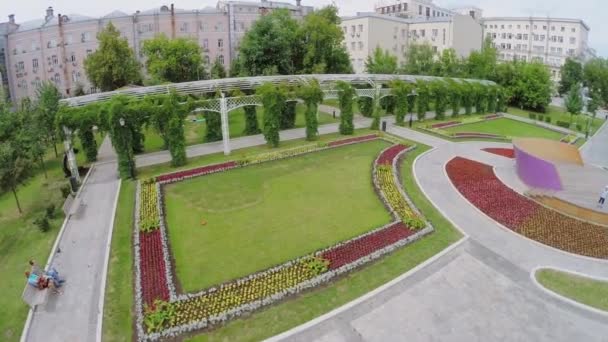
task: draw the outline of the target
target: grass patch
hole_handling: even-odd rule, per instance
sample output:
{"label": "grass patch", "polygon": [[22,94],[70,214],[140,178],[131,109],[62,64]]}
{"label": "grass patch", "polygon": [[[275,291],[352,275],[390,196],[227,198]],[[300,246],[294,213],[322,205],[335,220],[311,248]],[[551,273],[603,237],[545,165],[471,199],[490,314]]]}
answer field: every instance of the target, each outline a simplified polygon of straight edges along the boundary
{"label": "grass patch", "polygon": [[122,341],[127,342],[132,340],[133,330],[133,323],[131,318],[135,316],[133,309],[133,276],[134,272],[133,265],[132,244],[134,201],[136,189],[136,183],[132,181],[122,181],[114,224],[110,257],[108,268],[108,274],[105,299],[102,336],[104,341]]}
{"label": "grass patch", "polygon": [[549,130],[542,127],[513,120],[504,118],[475,123],[445,128],[444,130],[451,133],[464,132],[471,132],[492,134],[509,137],[531,137],[544,138],[554,140],[559,140],[564,136],[560,133]]}
{"label": "grass patch", "polygon": [[165,186],[165,207],[170,240],[176,265],[177,276],[186,292],[199,290],[262,270],[359,235],[390,222],[390,216],[372,188],[371,165],[380,152],[391,145],[383,141],[372,141],[338,148],[197,178]]}
{"label": "grass patch", "polygon": [[[200,122],[193,122],[187,119],[184,123],[184,131],[187,146],[205,143],[204,138],[206,129],[206,125],[204,121]],[[245,116],[243,108],[229,112],[229,130],[231,138],[236,138],[244,136],[245,122]],[[152,127],[148,127],[145,131],[144,151],[147,153],[164,150],[163,140],[160,136]],[[299,103],[296,108],[296,117],[295,128],[301,128],[305,127],[305,106]],[[332,115],[324,112],[319,112],[319,125],[337,122],[340,120],[332,118]],[[257,116],[260,129],[263,127],[263,111],[262,107],[258,107],[258,111]],[[195,117],[201,119],[204,115],[199,115]]]}
{"label": "grass patch", "polygon": [[[556,121],[570,122],[571,118],[570,114],[565,109],[554,106],[548,106],[547,113],[541,113],[524,110],[514,107],[508,107],[508,113],[514,115],[526,118],[529,118],[529,114],[532,113],[542,117],[551,117],[551,124],[556,125]],[[582,125],[582,133],[586,132],[586,115],[581,114],[574,117],[571,129],[576,131],[576,123]],[[605,121],[597,117],[592,120],[590,128],[590,136],[592,136],[601,126]]]}
{"label": "grass patch", "polygon": [[604,282],[564,272],[547,269],[542,269],[535,274],[537,280],[545,287],[559,294],[578,302],[601,310],[608,311],[608,282]]}

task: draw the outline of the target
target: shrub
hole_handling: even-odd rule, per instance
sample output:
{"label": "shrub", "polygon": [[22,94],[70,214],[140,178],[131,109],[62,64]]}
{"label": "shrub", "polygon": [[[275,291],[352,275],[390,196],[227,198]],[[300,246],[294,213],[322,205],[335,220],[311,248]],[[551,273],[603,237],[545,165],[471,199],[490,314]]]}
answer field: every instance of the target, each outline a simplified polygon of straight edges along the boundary
{"label": "shrub", "polygon": [[579,132],[582,131],[582,124],[578,123],[576,124],[576,128]]}
{"label": "shrub", "polygon": [[537,119],[537,115],[533,113],[529,113],[529,118],[533,120],[536,120]]}
{"label": "shrub", "polygon": [[545,116],[544,121],[547,123],[551,123],[551,117],[549,116]]}
{"label": "shrub", "polygon": [[67,185],[63,185],[60,189],[60,190],[62,194],[62,196],[65,200],[71,193],[71,188],[69,184],[65,184]]}
{"label": "shrub", "polygon": [[565,128],[570,128],[570,123],[563,121],[559,121],[559,120],[555,123],[559,126]]}
{"label": "shrub", "polygon": [[36,225],[38,229],[42,232],[46,232],[50,230],[50,224],[47,217],[45,216],[41,216],[33,221],[34,225]]}
{"label": "shrub", "polygon": [[157,332],[161,331],[164,328],[165,324],[171,324],[171,322],[175,320],[176,316],[175,306],[168,302],[156,300],[152,306],[148,306],[146,305],[145,309],[144,322],[146,326],[148,333]]}
{"label": "shrub", "polygon": [[46,217],[49,219],[54,219],[55,217],[55,210],[56,208],[54,204],[51,204],[47,206],[45,210],[46,212]]}

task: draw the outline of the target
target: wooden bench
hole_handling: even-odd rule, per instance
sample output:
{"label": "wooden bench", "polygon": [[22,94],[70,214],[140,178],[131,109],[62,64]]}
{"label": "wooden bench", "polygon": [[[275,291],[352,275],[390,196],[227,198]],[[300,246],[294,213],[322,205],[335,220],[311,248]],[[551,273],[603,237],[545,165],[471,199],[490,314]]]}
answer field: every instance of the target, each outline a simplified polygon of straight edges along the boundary
{"label": "wooden bench", "polygon": [[48,299],[50,291],[48,288],[41,290],[36,288],[28,283],[27,282],[21,298],[33,309],[37,305],[45,304]]}

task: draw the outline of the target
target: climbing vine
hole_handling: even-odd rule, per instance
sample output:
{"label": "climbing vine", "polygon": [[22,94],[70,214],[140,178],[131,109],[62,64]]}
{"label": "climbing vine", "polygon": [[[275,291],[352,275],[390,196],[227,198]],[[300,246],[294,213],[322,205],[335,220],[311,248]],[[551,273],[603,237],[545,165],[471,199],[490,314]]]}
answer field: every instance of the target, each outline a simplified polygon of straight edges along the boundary
{"label": "climbing vine", "polygon": [[482,114],[486,113],[487,99],[487,90],[486,86],[479,84],[475,84],[473,89],[474,93],[474,97],[476,112],[476,114]]}
{"label": "climbing vine", "polygon": [[426,113],[429,109],[430,101],[430,92],[429,87],[427,82],[423,81],[417,81],[416,86],[418,96],[416,100],[417,108],[416,108],[418,120],[422,121],[426,118]]}
{"label": "climbing vine", "polygon": [[363,96],[358,98],[358,103],[359,109],[361,113],[364,117],[372,117],[374,108],[373,103],[373,99],[372,99],[368,97],[363,97]]}
{"label": "climbing vine", "polygon": [[136,172],[133,148],[133,135],[131,128],[134,124],[133,120],[130,116],[127,108],[128,102],[128,98],[119,95],[113,98],[110,103],[108,125],[109,123],[109,131],[113,146],[118,156],[118,166],[121,179],[136,178]]}
{"label": "climbing vine", "polygon": [[306,84],[302,84],[298,91],[298,95],[304,102],[306,106],[305,119],[306,117],[306,139],[310,141],[318,139],[318,121],[317,117],[318,111],[318,106],[323,100],[324,94],[320,86],[318,81],[315,79]]}
{"label": "climbing vine", "polygon": [[396,121],[397,125],[403,125],[404,123],[405,116],[411,109],[410,103],[411,93],[414,87],[410,84],[400,80],[392,81],[391,87],[391,91],[394,96],[395,102],[395,109]]}
{"label": "climbing vine", "polygon": [[283,129],[290,129],[295,127],[297,101],[289,101],[285,103],[285,104],[282,110],[280,118],[280,127],[283,131]]}
{"label": "climbing vine", "polygon": [[448,90],[444,81],[440,80],[436,80],[431,83],[430,86],[432,96],[434,103],[434,108],[436,115],[436,120],[441,120],[445,119],[445,114],[448,103]]}
{"label": "climbing vine", "polygon": [[351,135],[354,133],[353,114],[353,109],[354,99],[356,95],[355,89],[348,83],[343,81],[339,81],[336,86],[338,90],[339,103],[340,109],[340,123],[339,130],[341,134],[346,135]]}
{"label": "climbing vine", "polygon": [[372,105],[373,112],[372,110],[372,123],[370,128],[373,130],[379,130],[380,126],[380,114],[381,116],[380,100],[376,94],[372,100],[373,107]]}
{"label": "climbing vine", "polygon": [[257,114],[257,110],[256,106],[245,106],[244,109],[245,120],[245,124],[244,135],[253,135],[261,133],[258,122]]}
{"label": "climbing vine", "polygon": [[460,88],[461,92],[461,98],[462,104],[465,109],[465,114],[468,115],[472,114],[472,108],[474,104],[475,100],[475,95],[473,87],[470,83],[466,82],[464,82],[461,86]]}
{"label": "climbing vine", "polygon": [[448,79],[448,86],[449,90],[448,99],[452,112],[452,117],[458,117],[462,103],[462,94],[461,85],[452,79]]}
{"label": "climbing vine", "polygon": [[280,128],[280,117],[284,106],[287,99],[287,95],[284,90],[270,83],[265,83],[258,88],[256,92],[261,98],[264,108],[263,123],[264,121],[263,133],[267,144],[272,147],[278,147],[280,140],[279,132]]}

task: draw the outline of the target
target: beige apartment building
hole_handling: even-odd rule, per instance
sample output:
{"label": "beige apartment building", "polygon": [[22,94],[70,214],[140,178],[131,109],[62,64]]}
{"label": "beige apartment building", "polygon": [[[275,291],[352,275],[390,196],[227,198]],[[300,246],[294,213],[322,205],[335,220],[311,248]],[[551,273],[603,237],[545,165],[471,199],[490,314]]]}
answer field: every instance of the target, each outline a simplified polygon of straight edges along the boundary
{"label": "beige apartment building", "polygon": [[490,37],[498,51],[499,60],[506,61],[516,60],[529,61],[540,61],[549,67],[553,80],[557,81],[561,78],[560,69],[568,57],[577,59],[583,62],[595,56],[595,52],[588,45],[589,26],[583,21],[579,19],[545,18],[529,17],[492,17],[482,19],[484,37]]}
{"label": "beige apartment building", "polygon": [[282,2],[271,2],[264,0],[259,2],[235,1],[220,1],[217,6],[191,10],[175,8],[173,5],[161,7],[129,14],[119,11],[115,11],[100,18],[95,18],[79,15],[67,15],[56,13],[50,6],[41,19],[21,23],[17,23],[14,16],[9,16],[9,22],[0,26],[0,43],[0,49],[4,48],[4,58],[8,87],[12,100],[17,101],[22,98],[35,96],[37,87],[44,81],[50,81],[57,85],[63,96],[70,97],[77,85],[81,85],[87,93],[96,92],[86,77],[83,63],[86,57],[98,48],[96,36],[110,21],[115,25],[132,48],[143,66],[145,60],[142,52],[143,42],[159,34],[164,34],[170,38],[187,37],[195,40],[203,49],[207,66],[217,59],[228,68],[243,35],[261,15],[278,8],[287,8],[291,14],[299,18],[312,11],[312,7],[302,6],[299,0],[296,5]]}
{"label": "beige apartment building", "polygon": [[375,13],[360,13],[356,16],[342,18],[342,27],[345,37],[345,46],[349,53],[354,70],[358,73],[365,73],[365,62],[368,56],[372,55],[377,46],[397,56],[399,65],[405,62],[405,53],[411,43],[429,43],[438,54],[449,48],[453,48],[459,56],[466,57],[473,51],[481,49],[482,35],[481,26],[469,15],[451,14],[450,16],[431,18],[415,18],[407,19],[394,16],[388,16]]}

